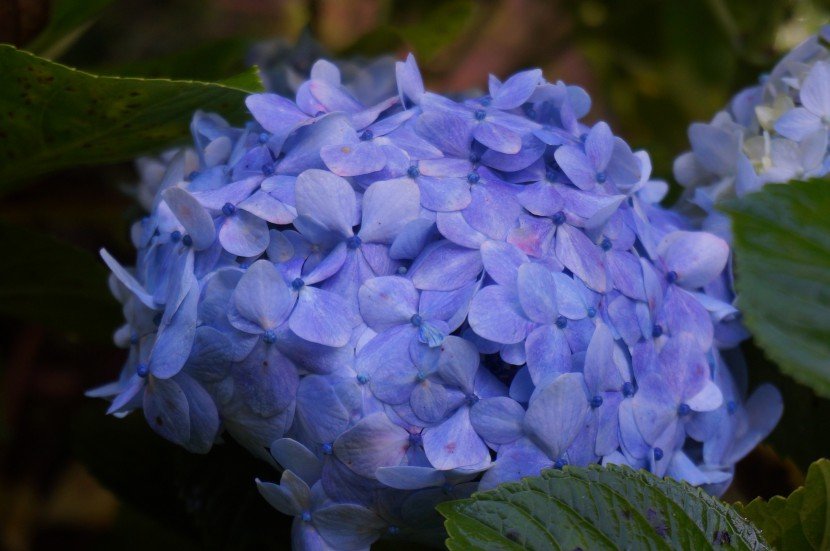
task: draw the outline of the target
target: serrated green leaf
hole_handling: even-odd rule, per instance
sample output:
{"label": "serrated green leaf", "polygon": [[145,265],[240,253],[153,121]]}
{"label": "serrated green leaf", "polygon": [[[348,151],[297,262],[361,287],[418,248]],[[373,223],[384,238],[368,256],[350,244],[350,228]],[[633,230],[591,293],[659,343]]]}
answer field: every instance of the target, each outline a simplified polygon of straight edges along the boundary
{"label": "serrated green leaf", "polygon": [[761,191],[723,205],[723,209],[731,215],[734,243],[739,302],[746,324],[763,350],[786,373],[825,397],[830,397],[830,181],[812,181],[767,186]]}
{"label": "serrated green leaf", "polygon": [[[0,193],[23,181],[67,167],[111,163],[131,159],[140,154],[159,150],[186,136],[192,113],[198,109],[218,112],[237,122],[243,120],[246,112],[244,99],[255,81],[251,77],[241,86],[237,79],[232,86],[215,83],[97,76],[51,62],[7,45],[0,45],[0,71],[5,82],[0,88]],[[256,69],[251,69],[250,74],[256,76]]]}
{"label": "serrated green leaf", "polygon": [[61,55],[92,23],[113,0],[58,0],[52,3],[49,21],[46,27],[26,48],[44,57],[53,59]]}
{"label": "serrated green leaf", "polygon": [[775,548],[785,550],[793,549],[804,550],[811,549],[816,551],[830,549],[830,509],[827,504],[830,497],[830,461],[822,459],[810,465],[804,486],[796,490],[786,498],[778,496],[766,501],[759,498],[746,505],[737,504],[736,509],[763,531],[766,540]]}
{"label": "serrated green leaf", "polygon": [[733,509],[699,489],[670,479],[661,479],[644,471],[635,471],[627,467],[610,466],[603,468],[595,465],[587,468],[566,467],[562,470],[546,470],[539,476],[504,484],[492,490],[475,494],[471,498],[440,504],[437,510],[448,519],[445,523],[449,536],[447,543],[449,550],[492,549],[570,550],[575,549],[743,549],[760,550],[769,548],[756,528],[739,516]]}
{"label": "serrated green leaf", "polygon": [[106,290],[108,272],[101,261],[88,252],[44,234],[18,227],[0,224],[0,255],[4,259],[0,273],[0,315],[43,324],[91,338],[108,339],[121,316],[117,301]]}

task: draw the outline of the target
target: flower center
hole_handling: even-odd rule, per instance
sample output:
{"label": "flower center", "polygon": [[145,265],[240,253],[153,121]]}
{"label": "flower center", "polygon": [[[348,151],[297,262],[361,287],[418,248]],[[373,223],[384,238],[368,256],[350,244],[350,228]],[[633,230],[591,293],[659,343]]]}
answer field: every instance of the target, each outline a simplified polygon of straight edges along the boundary
{"label": "flower center", "polygon": [[147,377],[149,373],[149,369],[147,365],[143,363],[139,363],[136,367],[136,373],[139,377],[143,378]]}
{"label": "flower center", "polygon": [[355,235],[347,239],[346,242],[348,248],[354,250],[358,248],[359,248],[362,243],[362,241],[359,236]]}

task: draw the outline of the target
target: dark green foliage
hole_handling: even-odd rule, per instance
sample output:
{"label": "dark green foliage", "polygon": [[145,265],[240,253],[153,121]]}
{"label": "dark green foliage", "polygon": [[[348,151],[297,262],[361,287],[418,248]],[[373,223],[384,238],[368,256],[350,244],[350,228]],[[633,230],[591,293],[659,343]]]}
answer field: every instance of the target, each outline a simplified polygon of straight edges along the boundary
{"label": "dark green foliage", "polygon": [[778,496],[766,501],[759,498],[744,506],[739,504],[736,507],[740,513],[751,521],[762,530],[767,541],[778,550],[824,550],[830,548],[830,509],[827,504],[830,494],[830,461],[823,459],[811,464],[804,486],[798,489],[787,498]]}
{"label": "dark green foliage", "polygon": [[820,396],[830,397],[830,215],[830,181],[814,181],[766,186],[762,191],[729,203],[722,208],[732,216],[739,302],[746,323],[761,348],[789,375],[811,388]]}
{"label": "dark green foliage", "polygon": [[198,109],[220,112],[238,123],[245,115],[244,99],[248,92],[260,87],[254,68],[242,84],[236,79],[233,87],[212,83],[108,77],[101,77],[72,69],[5,45],[0,45],[0,71],[5,82],[0,89],[0,193],[23,181],[67,167],[112,163],[130,159],[140,154],[159,150],[186,136],[193,112]]}
{"label": "dark green foliage", "polygon": [[450,536],[446,543],[450,550],[475,549],[565,549],[696,549],[768,549],[761,534],[727,505],[691,486],[625,467],[610,466],[606,468],[594,466],[587,468],[566,467],[562,470],[545,470],[541,476],[526,478],[516,483],[504,484],[493,490],[476,494],[471,498],[438,505],[438,509],[447,519],[445,524]]}

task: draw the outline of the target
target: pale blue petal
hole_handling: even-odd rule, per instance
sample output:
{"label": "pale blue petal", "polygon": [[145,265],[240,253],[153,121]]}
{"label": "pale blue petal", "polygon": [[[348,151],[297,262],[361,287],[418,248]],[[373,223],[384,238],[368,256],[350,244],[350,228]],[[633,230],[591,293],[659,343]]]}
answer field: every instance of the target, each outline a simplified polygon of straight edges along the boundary
{"label": "pale blue petal", "polygon": [[343,298],[329,291],[306,286],[301,289],[296,305],[289,319],[289,325],[292,331],[302,338],[311,342],[327,346],[338,347],[348,343],[354,326],[353,317],[353,310]]}
{"label": "pale blue petal", "polygon": [[434,467],[441,470],[448,470],[480,464],[489,458],[488,448],[474,430],[470,422],[470,413],[468,407],[460,407],[455,414],[438,426],[426,429],[423,433],[423,443],[426,456]]}
{"label": "pale blue petal", "polygon": [[525,428],[529,435],[552,459],[560,458],[582,429],[590,410],[589,401],[581,374],[569,373],[560,376],[554,381],[543,388],[537,389],[530,401],[524,422]]}
{"label": "pale blue petal", "polygon": [[523,314],[516,295],[503,286],[497,285],[491,285],[482,289],[473,297],[468,318],[471,327],[480,336],[486,339],[504,344],[518,343],[524,340],[527,334],[530,323]]}

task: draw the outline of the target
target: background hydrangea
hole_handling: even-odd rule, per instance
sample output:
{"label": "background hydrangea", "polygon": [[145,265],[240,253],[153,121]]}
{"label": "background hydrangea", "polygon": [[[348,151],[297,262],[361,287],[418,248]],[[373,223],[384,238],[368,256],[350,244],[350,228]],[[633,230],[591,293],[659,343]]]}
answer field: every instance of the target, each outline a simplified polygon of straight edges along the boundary
{"label": "background hydrangea", "polygon": [[692,150],[678,157],[674,165],[675,178],[687,189],[679,207],[707,230],[731,240],[728,217],[713,209],[719,200],[743,196],[759,189],[767,183],[783,183],[793,179],[804,179],[823,176],[830,172],[830,156],[828,152],[828,134],[830,130],[830,24],[781,59],[769,74],[762,77],[758,85],[746,89],[736,95],[726,109],[716,114],[710,123],[694,123],[688,128]]}
{"label": "background hydrangea", "polygon": [[256,121],[235,129],[215,115],[198,113],[192,123],[194,149],[172,153],[156,171],[150,215],[134,225],[132,237],[138,251],[137,267],[128,271],[102,251],[127,320],[115,340],[131,352],[119,380],[91,393],[112,400],[109,412],[121,416],[139,407],[158,434],[197,453],[208,452],[222,430],[283,472],[279,484],[257,480],[261,493],[276,509],[295,517],[294,546],[299,549],[363,549],[380,537],[440,538],[442,529],[434,504],[564,464],[619,463],[682,479],[718,494],[729,484],[735,463],[771,430],[781,413],[780,395],[765,385],[748,397],[742,365],[727,362],[719,350],[741,339],[724,279],[729,246],[713,234],[691,231],[685,218],[656,206],[667,186],[651,179],[648,154],[633,151],[603,123],[581,124],[591,101],[581,88],[544,81],[540,70],[523,71],[502,82],[491,76],[487,96],[459,102],[426,91],[413,57],[395,66],[397,94],[376,101],[354,96],[344,85],[336,65],[318,61],[292,100],[273,94],[253,94],[246,102]]}

